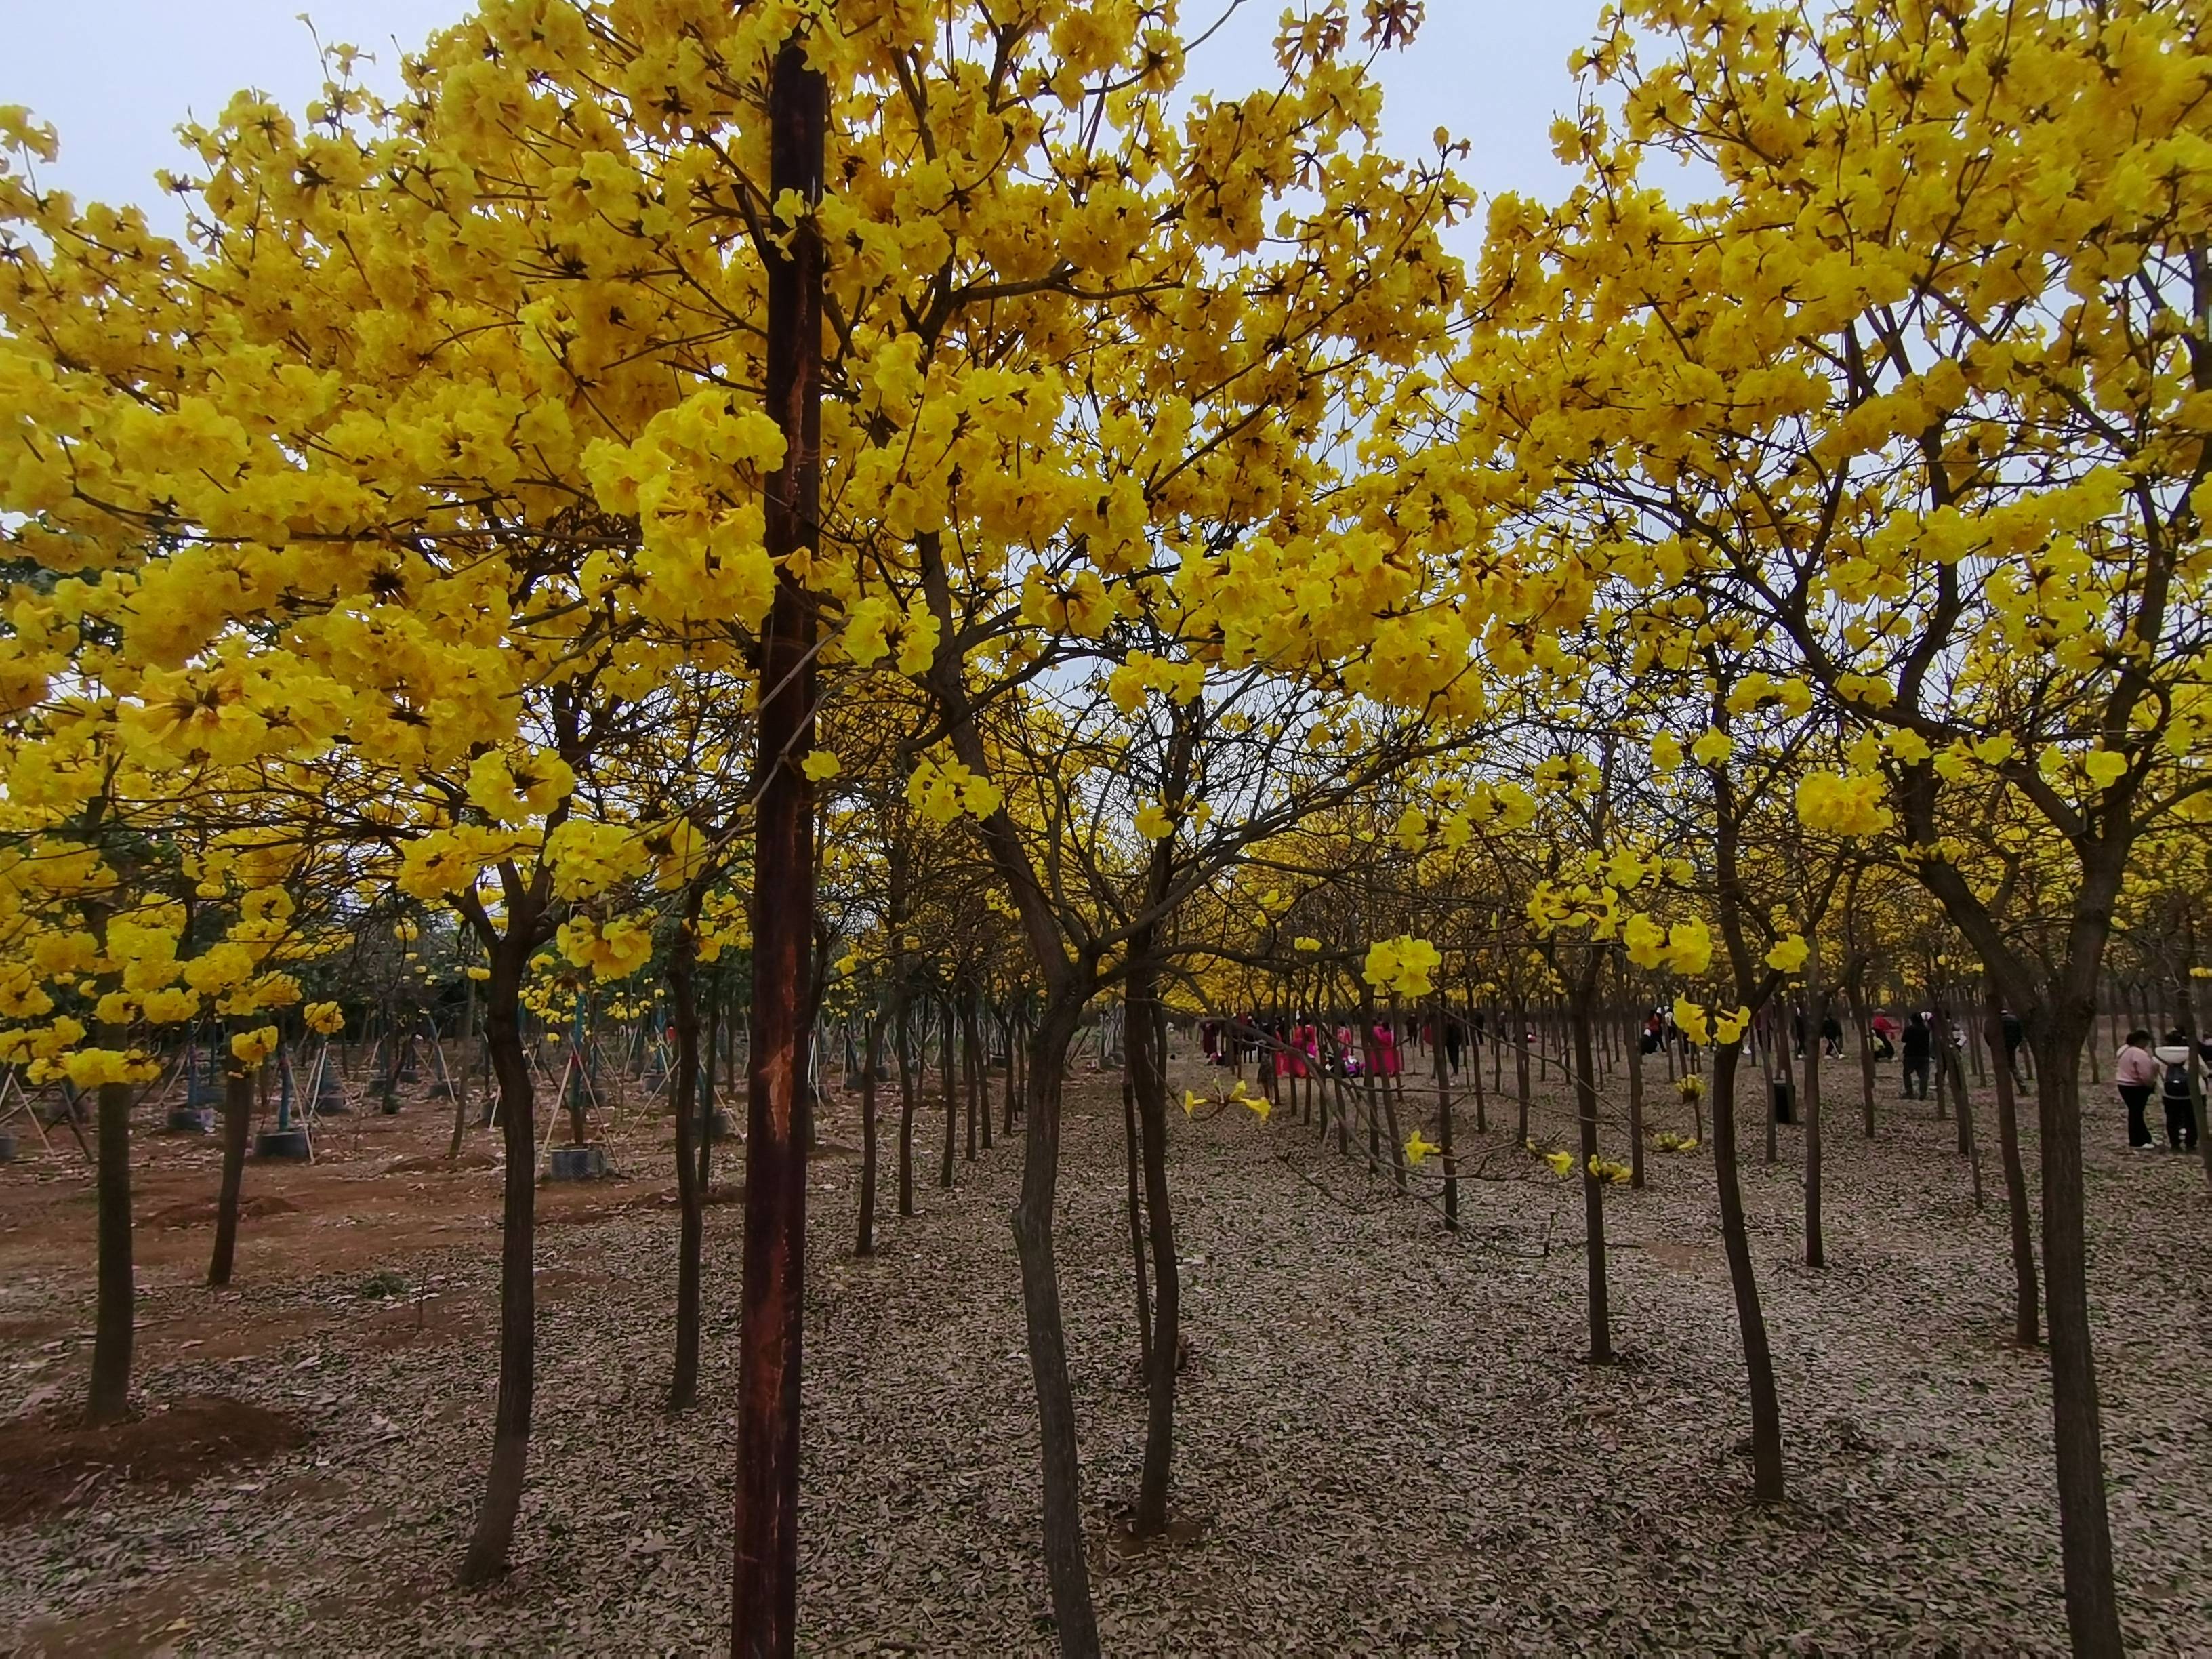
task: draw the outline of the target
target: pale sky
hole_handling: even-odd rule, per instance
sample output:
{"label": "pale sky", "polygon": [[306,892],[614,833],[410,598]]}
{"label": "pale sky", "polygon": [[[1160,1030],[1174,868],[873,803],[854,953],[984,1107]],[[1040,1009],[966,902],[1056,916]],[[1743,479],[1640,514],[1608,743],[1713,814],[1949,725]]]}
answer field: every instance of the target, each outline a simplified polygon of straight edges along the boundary
{"label": "pale sky", "polygon": [[[41,181],[88,199],[143,204],[164,230],[180,226],[173,204],[157,199],[153,171],[183,165],[173,129],[187,116],[211,120],[237,88],[252,86],[296,112],[316,94],[322,77],[303,9],[325,41],[349,40],[379,57],[372,83],[396,85],[396,40],[410,48],[468,9],[465,0],[0,0],[0,104],[22,104],[60,131],[61,161],[40,171]],[[1549,198],[1563,194],[1568,178],[1549,153],[1551,118],[1573,105],[1566,57],[1593,32],[1601,0],[1429,0],[1427,25],[1414,46],[1385,58],[1387,138],[1400,153],[1425,154],[1439,125],[1474,143],[1461,175],[1484,194],[1513,189]],[[1285,0],[1249,0],[1194,59],[1189,84],[1232,94],[1267,83],[1273,71],[1269,46]],[[1184,0],[1184,27],[1194,34],[1228,0]]]}

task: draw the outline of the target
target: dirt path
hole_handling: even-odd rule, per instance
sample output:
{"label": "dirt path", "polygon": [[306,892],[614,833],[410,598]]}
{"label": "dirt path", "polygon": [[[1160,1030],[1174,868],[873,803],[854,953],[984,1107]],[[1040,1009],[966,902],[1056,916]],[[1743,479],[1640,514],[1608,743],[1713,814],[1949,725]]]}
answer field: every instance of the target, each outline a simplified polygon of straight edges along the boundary
{"label": "dirt path", "polygon": [[[1141,1449],[1117,1096],[1079,1084],[1070,1109],[1061,1258],[1101,1625],[1109,1652],[1784,1650],[2057,1652],[2064,1646],[2040,1361],[2008,1348],[2003,1211],[1975,1212],[1948,1129],[1917,1116],[1867,1144],[1848,1123],[1830,1131],[1830,1269],[1798,1268],[1794,1133],[1778,1166],[1745,1170],[1790,1439],[1790,1504],[1750,1509],[1736,1341],[1703,1158],[1655,1155],[1650,1190],[1610,1194],[1619,1367],[1583,1365],[1577,1190],[1493,1136],[1490,1181],[1469,1182],[1457,1238],[1282,1115],[1175,1123],[1175,1179],[1193,1358],[1184,1386],[1176,1508],[1194,1537],[1140,1551],[1114,1540]],[[514,1575],[486,1594],[450,1588],[489,1435],[495,1170],[385,1172],[443,1137],[429,1115],[409,1113],[347,1164],[248,1177],[296,1207],[249,1224],[238,1290],[217,1296],[196,1285],[204,1228],[147,1229],[148,1395],[229,1394],[300,1415],[309,1445],[176,1495],[107,1490],[78,1509],[1,1534],[0,1624],[21,1653],[714,1651],[725,1639],[737,1213],[711,1216],[703,1407],[679,1422],[662,1413],[674,1240],[655,1126],[640,1121],[620,1188],[548,1192],[541,1265],[539,1423]],[[925,1164],[917,1218],[885,1218],[875,1261],[849,1257],[854,1170],[843,1157],[817,1164],[808,1345],[803,1644],[814,1651],[1048,1651],[1029,1380],[1007,1221],[1020,1154],[1003,1143],[942,1194]],[[2144,1654],[2212,1650],[2212,1593],[2201,1546],[2212,1519],[2202,1177],[2185,1159],[2132,1158],[2097,1141],[2090,1151],[2094,1254],[2115,1528],[2131,1646]],[[0,1360],[16,1397],[80,1385],[90,1216],[58,1174],[0,1172]],[[210,1173],[165,1166],[149,1150],[149,1208],[205,1198]],[[1539,1135],[1558,1145],[1567,1126],[1547,1094]],[[361,1294],[377,1271],[403,1281],[396,1297]]]}

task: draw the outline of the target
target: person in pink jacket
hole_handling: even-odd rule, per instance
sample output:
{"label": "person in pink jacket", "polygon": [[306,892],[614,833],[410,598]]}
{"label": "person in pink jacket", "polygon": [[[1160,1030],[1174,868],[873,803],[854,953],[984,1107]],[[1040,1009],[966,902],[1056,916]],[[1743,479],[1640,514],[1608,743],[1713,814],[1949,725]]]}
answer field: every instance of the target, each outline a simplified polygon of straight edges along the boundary
{"label": "person in pink jacket", "polygon": [[2159,1082],[2160,1070],[2158,1060],[2151,1050],[2152,1036],[2148,1030],[2131,1030],[2118,1055],[2115,1076],[2118,1091],[2127,1110],[2129,1145],[2133,1151],[2154,1151],[2154,1143],[2143,1115],[2148,1102]]}
{"label": "person in pink jacket", "polygon": [[1400,1074],[1401,1064],[1397,1036],[1394,1026],[1388,1024],[1377,1024],[1371,1028],[1376,1073],[1378,1076],[1393,1077]]}

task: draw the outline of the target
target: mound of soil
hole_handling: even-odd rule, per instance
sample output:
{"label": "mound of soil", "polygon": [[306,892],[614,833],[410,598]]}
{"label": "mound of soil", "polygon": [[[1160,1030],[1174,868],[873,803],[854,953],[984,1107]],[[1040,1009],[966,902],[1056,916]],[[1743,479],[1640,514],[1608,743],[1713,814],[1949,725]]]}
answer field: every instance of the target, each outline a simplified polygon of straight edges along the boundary
{"label": "mound of soil", "polygon": [[[217,1201],[213,1198],[178,1202],[149,1213],[144,1219],[150,1224],[170,1229],[211,1226],[216,1218]],[[299,1206],[273,1193],[242,1196],[238,1207],[241,1220],[255,1220],[298,1212]]]}
{"label": "mound of soil", "polygon": [[72,1412],[14,1420],[0,1427],[0,1524],[13,1523],[78,1503],[100,1488],[116,1483],[181,1490],[210,1474],[266,1458],[304,1443],[307,1431],[292,1415],[224,1396],[188,1395],[124,1423],[99,1428],[87,1426]]}

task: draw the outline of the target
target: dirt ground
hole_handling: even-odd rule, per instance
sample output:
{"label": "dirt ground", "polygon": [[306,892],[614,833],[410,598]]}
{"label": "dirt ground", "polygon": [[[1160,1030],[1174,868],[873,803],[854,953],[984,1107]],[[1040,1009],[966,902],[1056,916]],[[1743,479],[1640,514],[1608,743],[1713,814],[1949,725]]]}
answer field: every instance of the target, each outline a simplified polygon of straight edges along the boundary
{"label": "dirt ground", "polygon": [[[1608,1191],[1617,1366],[1584,1365],[1578,1188],[1518,1149],[1496,1099],[1486,1140],[1459,1120],[1471,1167],[1457,1235],[1442,1231],[1431,1181],[1401,1198],[1287,1113],[1174,1118],[1173,1175],[1191,1357],[1180,1407],[1174,1544],[1136,1549],[1117,1536],[1141,1450],[1118,1089],[1080,1078],[1071,1088],[1059,1237],[1097,1599],[1109,1652],[2063,1652],[2043,1364],[2009,1346],[2004,1206],[1993,1147],[1978,1211],[1948,1125],[1894,1099],[1888,1070],[1876,1140],[1858,1134],[1855,1079],[1830,1081],[1828,1269],[1802,1267],[1799,1132],[1770,1168],[1747,1122],[1745,1176],[1789,1438],[1790,1502],[1749,1505],[1740,1357],[1704,1155],[1654,1153],[1647,1189]],[[500,1170],[495,1137],[475,1127],[457,1165],[443,1162],[452,1107],[418,1097],[400,1113],[325,1122],[313,1165],[251,1164],[234,1287],[204,1289],[217,1153],[212,1140],[143,1132],[136,1140],[140,1395],[153,1407],[228,1399],[300,1427],[191,1484],[93,1479],[64,1505],[0,1527],[0,1652],[60,1654],[711,1651],[725,1640],[738,1211],[710,1213],[703,1405],[680,1420],[663,1413],[675,1239],[668,1124],[636,1105],[604,1126],[617,1179],[540,1188],[540,1376],[529,1492],[509,1579],[475,1594],[453,1587],[490,1437]],[[831,1101],[813,1178],[801,1644],[813,1652],[1048,1652],[1030,1379],[1007,1219],[1021,1154],[1005,1143],[935,1186],[940,1115],[917,1123],[918,1210],[902,1220],[887,1166],[877,1257],[852,1257],[854,1103]],[[2212,1412],[2203,1177],[2191,1160],[2127,1154],[2114,1109],[2087,1126],[2092,1256],[2112,1514],[2130,1647],[2144,1653],[2212,1652]],[[90,1169],[66,1134],[0,1170],[0,1368],[10,1451],[27,1456],[81,1394],[89,1352],[93,1214]],[[1554,1082],[1540,1081],[1535,1137],[1549,1146],[1571,1134]],[[1658,1086],[1656,1127],[1688,1127]]]}

